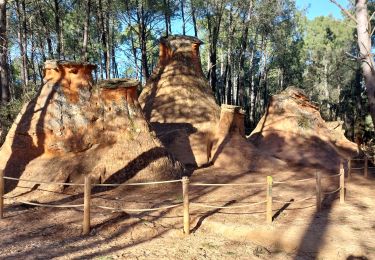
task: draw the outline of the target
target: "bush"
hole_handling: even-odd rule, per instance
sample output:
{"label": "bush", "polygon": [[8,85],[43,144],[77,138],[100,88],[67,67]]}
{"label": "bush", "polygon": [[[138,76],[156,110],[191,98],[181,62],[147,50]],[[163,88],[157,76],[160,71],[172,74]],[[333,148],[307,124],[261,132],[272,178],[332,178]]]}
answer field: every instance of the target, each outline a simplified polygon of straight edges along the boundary
{"label": "bush", "polygon": [[13,99],[9,102],[5,104],[0,104],[0,126],[2,130],[1,132],[0,139],[0,147],[4,142],[7,134],[17,116],[25,103],[29,102],[36,94],[37,93],[35,85],[30,87],[28,87],[28,91],[26,92],[18,98]]}

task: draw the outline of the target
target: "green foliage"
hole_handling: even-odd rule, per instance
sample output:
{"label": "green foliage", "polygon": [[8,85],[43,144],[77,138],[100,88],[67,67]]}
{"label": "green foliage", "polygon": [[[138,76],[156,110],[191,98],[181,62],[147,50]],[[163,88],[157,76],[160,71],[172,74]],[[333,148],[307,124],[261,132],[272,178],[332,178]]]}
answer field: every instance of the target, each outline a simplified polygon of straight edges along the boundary
{"label": "green foliage", "polygon": [[[246,129],[252,129],[264,113],[271,95],[278,93],[291,85],[305,89],[309,97],[320,106],[323,117],[328,120],[344,119],[349,136],[354,136],[355,131],[368,135],[373,129],[368,121],[367,98],[363,85],[361,72],[357,62],[350,59],[347,53],[357,56],[355,26],[351,20],[338,20],[332,17],[319,17],[309,21],[303,12],[297,8],[294,0],[252,0],[248,1],[228,0],[221,1],[209,0],[185,0],[185,16],[189,35],[193,35],[192,18],[194,12],[198,29],[198,35],[205,43],[201,48],[201,58],[203,71],[206,75],[210,69],[216,71],[217,79],[215,93],[219,103],[237,104],[243,106],[246,112]],[[158,62],[158,39],[166,34],[166,24],[171,21],[172,32],[181,32],[181,2],[173,0],[90,1],[90,13],[88,13],[87,1],[55,0],[44,1],[25,1],[25,14],[19,9],[24,1],[8,1],[8,26],[7,31],[11,61],[12,101],[7,105],[1,107],[1,123],[7,129],[24,102],[28,101],[36,89],[23,86],[22,77],[23,66],[19,38],[24,20],[26,25],[27,51],[29,82],[39,85],[42,79],[42,66],[44,59],[57,58],[57,42],[61,36],[62,52],[60,59],[82,59],[84,23],[89,16],[88,40],[88,60],[99,65],[94,77],[133,77],[145,82],[145,69],[151,72]],[[299,124],[300,128],[308,128],[309,122],[302,118]],[[375,8],[375,1],[368,1],[370,15]],[[110,58],[110,75],[105,74],[107,58]],[[216,61],[208,59],[215,51]],[[57,20],[63,30],[58,31]],[[375,19],[370,22],[375,28]]]}
{"label": "green foliage", "polygon": [[300,115],[297,120],[298,127],[305,130],[310,129],[312,128],[313,124],[312,120],[308,116],[301,114]]}
{"label": "green foliage", "polygon": [[6,104],[1,104],[0,107],[0,125],[2,129],[2,132],[0,138],[0,146],[2,145],[5,140],[5,138],[14,121],[21,110],[25,103],[29,102],[35,95],[36,93],[36,89],[31,87],[30,87],[28,92],[23,94],[19,99],[13,99],[9,102]]}

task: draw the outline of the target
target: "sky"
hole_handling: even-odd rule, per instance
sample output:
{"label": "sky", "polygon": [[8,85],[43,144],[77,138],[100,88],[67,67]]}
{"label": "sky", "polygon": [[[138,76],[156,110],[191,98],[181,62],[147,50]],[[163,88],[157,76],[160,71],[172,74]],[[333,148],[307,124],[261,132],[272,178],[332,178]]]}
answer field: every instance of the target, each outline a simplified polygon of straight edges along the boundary
{"label": "sky", "polygon": [[[335,5],[328,0],[296,0],[297,8],[300,9],[307,9],[307,16],[309,20],[313,19],[318,16],[327,16],[331,14],[336,18],[341,19],[342,19],[342,17],[341,10]],[[336,1],[344,7],[347,8],[349,3],[349,0],[338,0]]]}

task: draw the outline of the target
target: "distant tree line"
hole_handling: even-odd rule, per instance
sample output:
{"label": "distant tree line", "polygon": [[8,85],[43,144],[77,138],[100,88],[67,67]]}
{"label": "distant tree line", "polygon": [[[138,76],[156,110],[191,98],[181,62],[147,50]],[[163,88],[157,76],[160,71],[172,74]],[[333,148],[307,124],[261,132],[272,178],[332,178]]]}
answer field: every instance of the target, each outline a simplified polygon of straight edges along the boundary
{"label": "distant tree line", "polygon": [[[205,42],[201,50],[201,58],[203,67],[218,103],[242,105],[246,112],[246,125],[248,132],[255,126],[265,111],[272,95],[291,85],[303,88],[313,101],[320,106],[324,118],[328,120],[343,120],[349,136],[361,135],[373,131],[367,95],[364,85],[363,71],[358,61],[359,53],[356,34],[356,24],[350,17],[340,20],[330,17],[318,17],[311,21],[306,18],[305,10],[298,10],[294,0],[130,0],[126,1],[110,0],[16,0],[12,1],[0,0],[0,76],[1,94],[0,121],[4,128],[8,128],[23,103],[30,99],[41,85],[43,76],[43,62],[47,59],[71,59],[96,63],[98,67],[94,76],[96,80],[118,77],[133,77],[145,83],[158,61],[158,39],[162,36],[179,33],[196,36]],[[374,2],[367,2],[369,17],[374,9]],[[355,5],[346,7],[349,13],[355,13]],[[374,17],[368,18],[372,25]]]}

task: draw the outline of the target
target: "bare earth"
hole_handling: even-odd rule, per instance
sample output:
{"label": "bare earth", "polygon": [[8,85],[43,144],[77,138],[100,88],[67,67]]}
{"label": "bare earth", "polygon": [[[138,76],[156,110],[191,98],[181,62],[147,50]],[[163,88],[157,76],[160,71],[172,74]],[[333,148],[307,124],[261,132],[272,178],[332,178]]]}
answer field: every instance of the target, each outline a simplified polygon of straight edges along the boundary
{"label": "bare earth", "polygon": [[[82,208],[66,209],[32,207],[19,204],[6,205],[6,218],[0,221],[0,259],[44,259],[48,258],[67,259],[204,259],[375,259],[375,222],[373,218],[375,210],[374,170],[366,180],[358,170],[347,184],[346,203],[341,205],[335,195],[330,195],[325,199],[323,211],[317,214],[315,210],[315,198],[299,202],[299,200],[315,195],[315,180],[278,184],[273,187],[274,201],[274,222],[268,226],[265,222],[265,203],[242,208],[217,210],[209,208],[202,208],[195,204],[191,204],[191,224],[192,234],[188,236],[182,234],[182,207],[146,213],[133,213],[115,212],[95,207],[97,205],[127,208],[142,208],[159,207],[181,203],[181,184],[172,184],[150,188],[124,188],[103,192],[94,192],[92,204],[92,230],[89,236],[81,236]],[[246,187],[241,186],[229,187],[205,187],[190,186],[190,202],[221,206],[238,206],[265,200],[265,184]],[[228,173],[212,167],[194,172],[191,182],[220,183],[265,183],[266,173]],[[82,195],[70,196],[75,191],[67,190],[64,194],[37,190],[29,194],[22,196],[22,200],[54,203],[59,204],[63,203],[78,204],[82,203]],[[314,177],[315,169],[294,169],[290,172],[267,173],[273,176],[274,181],[288,181]],[[338,177],[323,179],[323,191],[332,191],[337,188]],[[335,173],[326,172],[322,175],[326,177]]]}

